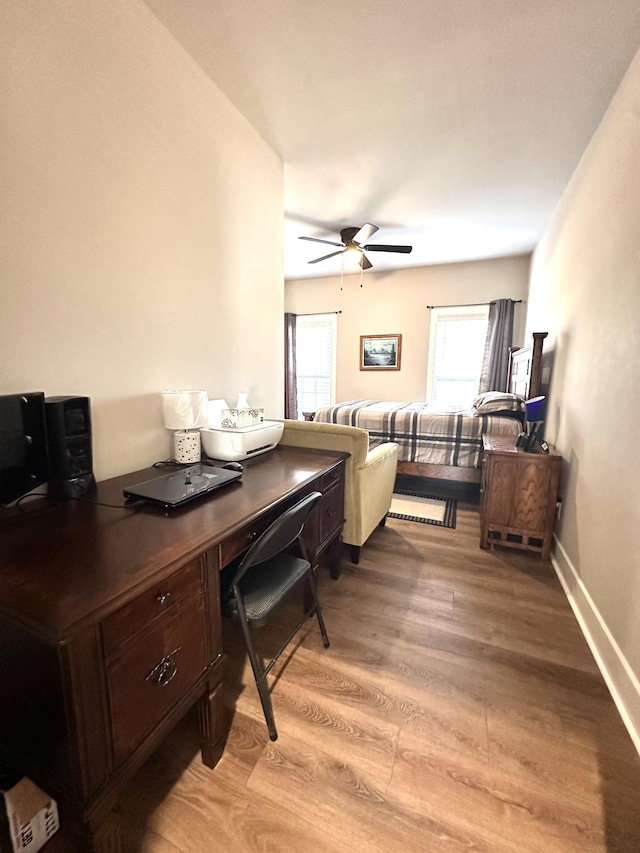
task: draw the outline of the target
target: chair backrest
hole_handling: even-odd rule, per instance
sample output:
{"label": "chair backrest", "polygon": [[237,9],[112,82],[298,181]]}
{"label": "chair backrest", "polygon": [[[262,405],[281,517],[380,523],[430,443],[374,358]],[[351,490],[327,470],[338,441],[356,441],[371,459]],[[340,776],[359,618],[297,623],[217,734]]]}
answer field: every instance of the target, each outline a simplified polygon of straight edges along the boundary
{"label": "chair backrest", "polygon": [[238,566],[230,586],[236,586],[249,568],[270,559],[285,550],[300,537],[307,519],[322,495],[320,492],[313,492],[281,514],[250,547]]}

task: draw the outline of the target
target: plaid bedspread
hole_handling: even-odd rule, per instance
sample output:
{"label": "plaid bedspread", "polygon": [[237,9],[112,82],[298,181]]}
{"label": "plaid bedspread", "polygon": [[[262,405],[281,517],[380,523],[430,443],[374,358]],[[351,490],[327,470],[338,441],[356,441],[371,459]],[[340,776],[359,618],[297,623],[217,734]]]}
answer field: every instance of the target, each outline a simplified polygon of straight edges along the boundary
{"label": "plaid bedspread", "polygon": [[316,412],[314,420],[360,427],[368,431],[373,444],[382,441],[392,441],[399,445],[398,460],[462,467],[479,467],[482,450],[482,437],[484,433],[513,435],[517,436],[522,428],[520,421],[512,416],[474,414],[473,409],[453,408],[445,410],[426,403],[406,403],[371,400],[353,400],[320,409]]}

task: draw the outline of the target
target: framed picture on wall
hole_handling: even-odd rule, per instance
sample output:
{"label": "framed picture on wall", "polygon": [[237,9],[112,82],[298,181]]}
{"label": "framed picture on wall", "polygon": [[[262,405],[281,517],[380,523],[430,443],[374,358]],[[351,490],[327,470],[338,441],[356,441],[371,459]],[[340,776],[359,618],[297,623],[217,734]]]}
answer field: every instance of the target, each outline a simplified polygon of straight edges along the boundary
{"label": "framed picture on wall", "polygon": [[374,335],[360,336],[360,370],[400,370],[401,362],[402,334],[388,334],[386,335]]}

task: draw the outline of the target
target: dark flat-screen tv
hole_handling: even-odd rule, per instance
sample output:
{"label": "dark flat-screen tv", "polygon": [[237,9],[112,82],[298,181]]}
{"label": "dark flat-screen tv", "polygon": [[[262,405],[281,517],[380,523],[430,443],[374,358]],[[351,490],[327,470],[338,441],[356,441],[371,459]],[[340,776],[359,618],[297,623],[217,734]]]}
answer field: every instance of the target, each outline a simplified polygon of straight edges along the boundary
{"label": "dark flat-screen tv", "polygon": [[0,505],[5,505],[16,500],[46,482],[49,477],[44,392],[30,392],[22,394],[4,395],[0,396]]}

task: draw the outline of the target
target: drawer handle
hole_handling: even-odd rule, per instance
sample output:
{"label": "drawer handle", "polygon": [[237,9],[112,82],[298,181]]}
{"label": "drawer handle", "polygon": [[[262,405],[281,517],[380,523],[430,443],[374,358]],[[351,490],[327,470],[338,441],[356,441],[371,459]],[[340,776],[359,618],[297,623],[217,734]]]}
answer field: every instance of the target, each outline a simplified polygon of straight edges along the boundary
{"label": "drawer handle", "polygon": [[336,512],[336,507],[334,506],[329,507],[326,512],[327,517],[332,518],[335,516]]}
{"label": "drawer handle", "polygon": [[176,675],[178,670],[176,658],[182,647],[178,647],[159,662],[146,677],[146,680],[152,681],[159,686],[167,686],[173,679]]}
{"label": "drawer handle", "polygon": [[171,592],[165,592],[163,593],[159,593],[156,598],[160,605],[165,605],[171,596]]}
{"label": "drawer handle", "polygon": [[258,536],[258,534],[255,530],[247,535],[247,541],[250,543],[254,541]]}

